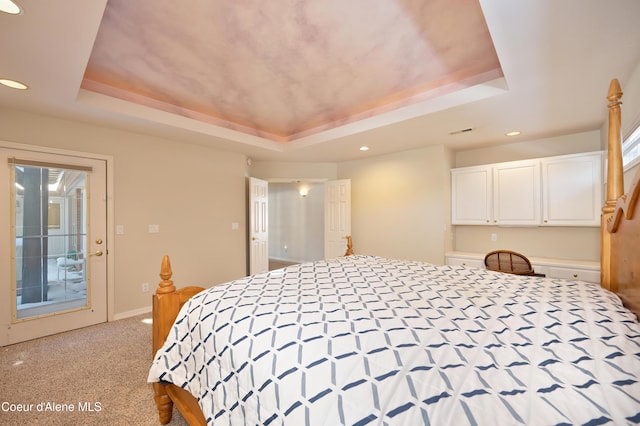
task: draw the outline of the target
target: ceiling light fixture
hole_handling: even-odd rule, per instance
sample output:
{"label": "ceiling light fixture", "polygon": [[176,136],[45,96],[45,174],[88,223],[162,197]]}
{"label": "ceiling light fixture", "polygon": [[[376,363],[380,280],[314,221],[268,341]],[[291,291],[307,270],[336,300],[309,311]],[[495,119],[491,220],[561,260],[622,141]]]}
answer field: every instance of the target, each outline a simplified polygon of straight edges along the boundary
{"label": "ceiling light fixture", "polygon": [[362,146],[358,149],[361,151],[368,151],[369,149],[369,147],[367,146]]}
{"label": "ceiling light fixture", "polygon": [[15,15],[21,14],[22,13],[22,9],[18,4],[11,0],[0,0],[0,11],[10,14]]}
{"label": "ceiling light fixture", "polygon": [[521,134],[521,132],[519,131],[513,131],[505,133],[505,136],[516,136]]}
{"label": "ceiling light fixture", "polygon": [[8,87],[19,90],[25,90],[29,89],[29,86],[21,82],[15,80],[9,79],[0,78],[0,84],[1,84]]}

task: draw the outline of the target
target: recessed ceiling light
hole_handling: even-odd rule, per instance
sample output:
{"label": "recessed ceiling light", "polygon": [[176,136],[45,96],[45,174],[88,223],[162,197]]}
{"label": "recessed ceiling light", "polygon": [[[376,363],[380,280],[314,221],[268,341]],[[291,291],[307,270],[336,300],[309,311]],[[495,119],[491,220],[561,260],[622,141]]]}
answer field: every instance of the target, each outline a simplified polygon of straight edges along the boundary
{"label": "recessed ceiling light", "polygon": [[516,136],[521,134],[521,132],[519,131],[513,131],[505,133],[506,136]]}
{"label": "recessed ceiling light", "polygon": [[0,84],[1,84],[8,87],[20,90],[27,90],[29,87],[25,84],[15,80],[9,79],[0,78]]}
{"label": "recessed ceiling light", "polygon": [[22,9],[21,8],[18,4],[11,0],[0,0],[0,11],[10,14],[17,15],[22,13]]}
{"label": "recessed ceiling light", "polygon": [[369,147],[367,146],[362,146],[358,149],[360,149],[360,151],[368,151],[369,149]]}

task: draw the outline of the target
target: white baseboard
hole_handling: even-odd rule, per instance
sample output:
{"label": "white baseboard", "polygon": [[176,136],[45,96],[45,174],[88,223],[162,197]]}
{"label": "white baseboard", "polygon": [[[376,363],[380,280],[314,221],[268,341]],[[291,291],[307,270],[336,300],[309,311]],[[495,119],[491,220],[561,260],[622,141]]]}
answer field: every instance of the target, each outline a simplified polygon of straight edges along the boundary
{"label": "white baseboard", "polygon": [[140,315],[146,314],[150,314],[152,312],[152,308],[153,307],[150,306],[146,307],[130,311],[119,313],[114,315],[113,319],[116,320],[124,319]]}

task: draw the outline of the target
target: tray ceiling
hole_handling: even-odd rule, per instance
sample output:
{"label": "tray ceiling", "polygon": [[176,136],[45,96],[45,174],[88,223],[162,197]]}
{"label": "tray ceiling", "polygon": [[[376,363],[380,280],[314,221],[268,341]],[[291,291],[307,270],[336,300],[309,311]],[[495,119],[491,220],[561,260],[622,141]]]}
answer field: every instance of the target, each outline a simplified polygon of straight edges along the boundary
{"label": "tray ceiling", "polygon": [[[276,142],[290,142],[392,111],[397,111],[466,88],[501,78],[503,74],[478,0],[379,0],[258,2],[211,0],[199,0],[186,3],[164,0],[108,0],[82,83],[82,89]],[[397,113],[392,121],[408,118]],[[377,125],[371,119],[368,127]]]}

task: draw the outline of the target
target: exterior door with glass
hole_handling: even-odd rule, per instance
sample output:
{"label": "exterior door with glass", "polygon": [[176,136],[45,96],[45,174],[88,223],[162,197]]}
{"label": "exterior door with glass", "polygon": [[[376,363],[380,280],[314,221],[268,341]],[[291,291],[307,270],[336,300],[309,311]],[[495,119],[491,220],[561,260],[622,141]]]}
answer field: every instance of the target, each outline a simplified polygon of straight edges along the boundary
{"label": "exterior door with glass", "polygon": [[3,243],[0,249],[0,270],[2,274],[0,286],[2,308],[0,312],[0,346],[14,343],[107,321],[107,262],[106,237],[107,221],[106,164],[105,160],[6,148],[0,148],[0,181],[4,182],[0,191],[0,205],[9,207],[0,210],[0,225],[3,229]]}

